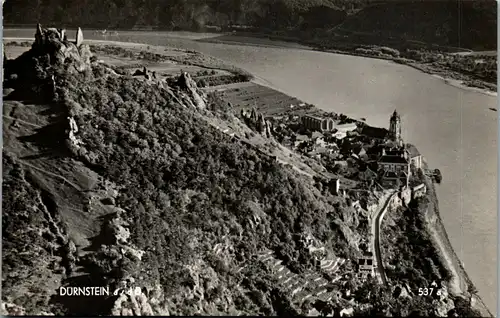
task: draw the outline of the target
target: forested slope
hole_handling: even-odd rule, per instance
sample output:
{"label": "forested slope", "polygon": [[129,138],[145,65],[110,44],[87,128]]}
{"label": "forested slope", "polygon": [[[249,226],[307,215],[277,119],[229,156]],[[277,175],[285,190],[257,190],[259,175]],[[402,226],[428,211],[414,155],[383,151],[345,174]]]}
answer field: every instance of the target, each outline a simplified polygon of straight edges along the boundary
{"label": "forested slope", "polygon": [[[6,65],[6,87],[15,91],[8,96],[9,104],[25,102],[50,105],[50,109],[37,115],[56,112],[51,124],[28,138],[30,147],[43,155],[21,156],[9,131],[13,125],[5,126],[4,137],[10,141],[3,165],[8,174],[2,190],[7,194],[3,203],[4,247],[8,256],[5,267],[3,300],[23,307],[26,312],[34,314],[44,311],[65,314],[123,313],[132,308],[146,314],[288,314],[296,313],[288,296],[278,289],[275,280],[255,257],[263,250],[270,250],[297,275],[317,265],[304,239],[311,232],[328,250],[341,257],[355,257],[359,252],[354,240],[356,223],[342,221],[347,205],[331,204],[331,195],[316,188],[313,181],[277,163],[275,159],[242,144],[207,123],[203,116],[211,113],[210,109],[217,101],[202,96],[187,74],[165,87],[127,75],[119,75],[112,69],[90,58],[87,45],[78,47],[67,41],[61,41],[56,30],[44,30],[43,44],[35,44],[32,49]],[[63,163],[69,163],[69,170],[84,163],[97,177],[94,182],[111,194],[99,200],[96,189],[74,193],[85,204],[78,208],[79,221],[72,225],[76,207],[65,208],[55,189],[65,184],[39,181],[33,171],[40,171],[49,176],[61,174]],[[81,286],[83,276],[94,286],[110,286],[112,291],[129,283],[143,291],[137,298],[117,297],[81,299],[75,303],[54,294],[56,286]],[[53,264],[53,269],[35,268],[42,282],[55,282],[49,288],[39,283],[41,291],[22,298],[17,290],[31,290],[32,282],[23,276],[25,269],[45,261]],[[80,246],[74,242],[85,234],[85,224],[100,213],[100,235],[88,238],[92,246]],[[48,232],[35,243],[33,236],[37,231]],[[14,249],[31,253],[19,259]],[[68,186],[83,177],[72,176]],[[55,221],[57,226],[51,227],[44,218]],[[224,249],[224,253],[218,253],[216,247]]]}
{"label": "forested slope", "polygon": [[350,17],[338,27],[339,29],[358,33],[372,37],[375,44],[378,39],[388,39],[418,41],[446,46],[459,47],[479,50],[496,49],[497,35],[497,5],[495,1],[420,1],[390,1],[386,3],[371,6]]}
{"label": "forested slope", "polygon": [[74,2],[70,2],[59,0],[46,0],[30,1],[23,0],[19,1],[7,1],[4,8],[5,23],[23,24],[52,23],[60,25],[89,27],[130,28],[137,26],[149,26],[167,29],[175,28],[190,29],[198,29],[207,24],[221,26],[235,24],[274,28],[299,27],[308,13],[321,7],[340,17],[328,23],[335,24],[342,22],[345,17],[345,13],[361,8],[368,0],[281,0],[277,1],[263,0],[201,0],[171,0],[167,1],[157,0],[144,0],[140,1],[122,0],[110,0],[102,1],[90,0]]}
{"label": "forested slope", "polygon": [[85,27],[130,29],[136,27],[148,27],[171,30],[203,30],[207,25],[225,27],[236,24],[252,27],[254,31],[265,32],[273,32],[280,31],[300,37],[305,40],[315,37],[319,33],[328,38],[335,35],[328,30],[339,25],[342,30],[370,36],[376,42],[378,38],[387,39],[422,41],[428,43],[477,49],[496,49],[496,2],[492,0],[469,1],[439,0],[380,1],[376,0],[280,0],[276,1],[264,0],[171,0],[167,1],[155,0],[132,1],[128,0],[90,0],[71,2],[59,0],[33,0],[6,1],[4,8],[4,20],[6,24],[22,24],[51,23],[68,27],[77,26]]}

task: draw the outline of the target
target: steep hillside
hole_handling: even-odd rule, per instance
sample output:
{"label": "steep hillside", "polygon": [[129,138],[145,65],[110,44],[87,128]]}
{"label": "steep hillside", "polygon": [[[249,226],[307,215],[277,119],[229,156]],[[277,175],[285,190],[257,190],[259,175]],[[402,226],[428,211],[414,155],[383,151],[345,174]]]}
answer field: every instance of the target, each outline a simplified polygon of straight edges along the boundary
{"label": "steep hillside", "polygon": [[[230,24],[237,24],[258,27],[274,28],[299,27],[302,22],[314,22],[314,20],[305,20],[301,16],[308,13],[310,9],[315,10],[320,7],[339,9],[334,11],[344,12],[348,13],[359,8],[370,0],[282,0],[278,1],[262,0],[224,0],[220,1],[210,0],[171,0],[167,1],[155,0],[134,1],[126,0],[108,0],[104,1],[88,0],[81,2],[71,2],[56,0],[46,0],[37,2],[22,0],[20,1],[7,1],[4,8],[5,23],[21,24],[52,23],[59,25],[112,28],[131,28],[137,26],[148,26],[166,29],[178,28],[187,29],[198,29],[206,25],[215,25],[224,27]],[[337,24],[343,21],[338,20],[331,22]]]}
{"label": "steep hillside", "polygon": [[[51,23],[67,27],[76,26],[103,28],[119,28],[126,29],[145,27],[173,30],[202,30],[207,26],[217,26],[230,30],[230,25],[248,26],[254,32],[274,33],[279,32],[309,41],[319,35],[324,40],[343,41],[369,44],[396,43],[414,41],[446,46],[483,50],[496,49],[496,25],[497,15],[496,2],[492,0],[469,1],[437,0],[384,1],[376,0],[281,0],[277,1],[263,0],[225,0],[221,1],[209,0],[200,1],[196,0],[145,0],[138,2],[127,0],[110,0],[102,1],[90,0],[69,3],[61,0],[50,0],[34,1],[21,0],[17,1],[7,1],[4,7],[4,24],[22,24]],[[329,31],[336,26],[335,33]],[[342,36],[332,38],[336,33]]]}
{"label": "steep hillside", "polygon": [[[278,164],[273,158],[241,144],[208,123],[204,116],[210,115],[213,101],[198,90],[188,75],[182,75],[170,87],[166,82],[141,79],[119,74],[89,56],[88,46],[69,43],[56,29],[43,29],[32,49],[6,65],[6,106],[4,112],[4,169],[6,173],[4,185],[3,240],[7,258],[3,269],[4,289],[2,296],[7,308],[38,314],[42,311],[60,314],[138,313],[173,314],[291,314],[299,310],[257,259],[259,251],[269,250],[298,276],[315,268],[317,262],[308,249],[305,237],[311,232],[332,256],[351,258],[358,253],[356,222],[345,222],[341,216],[348,208],[345,202],[333,206],[330,195],[319,191],[312,180]],[[61,286],[90,286],[140,289],[132,295],[80,298],[58,296],[57,288]],[[35,275],[26,274],[30,267]]]}

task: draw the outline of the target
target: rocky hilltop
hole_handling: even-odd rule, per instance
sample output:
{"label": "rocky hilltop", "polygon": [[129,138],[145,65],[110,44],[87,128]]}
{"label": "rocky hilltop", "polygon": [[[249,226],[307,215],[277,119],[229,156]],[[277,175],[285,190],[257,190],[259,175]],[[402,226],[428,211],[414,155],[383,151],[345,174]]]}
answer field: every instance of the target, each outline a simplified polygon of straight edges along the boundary
{"label": "rocky hilltop", "polygon": [[[68,41],[64,30],[38,27],[32,48],[14,60],[6,60],[4,72],[3,229],[2,308],[3,314],[59,315],[344,315],[472,314],[468,300],[445,293],[436,299],[401,290],[430,285],[432,279],[446,279],[446,272],[431,252],[427,256],[437,268],[428,273],[420,264],[418,246],[405,254],[414,268],[402,268],[406,275],[391,275],[392,285],[387,287],[358,275],[360,261],[364,259],[372,213],[387,193],[375,190],[361,192],[337,187],[332,181],[322,181],[311,167],[304,173],[306,162],[297,162],[299,157],[275,144],[272,126],[256,111],[241,114],[241,119],[216,96],[202,91],[188,73],[184,72],[172,80],[145,70],[135,76],[100,61],[91,53],[79,29],[74,42]],[[61,287],[103,287],[109,289],[110,295],[66,296],[61,294]],[[393,207],[400,213],[418,210],[419,199],[409,207],[399,200]],[[419,245],[428,251],[431,245],[425,236],[418,236]],[[420,225],[408,225],[406,236]],[[269,155],[270,144],[279,155]],[[243,139],[256,130],[255,139]],[[224,126],[238,127],[229,134]]]}

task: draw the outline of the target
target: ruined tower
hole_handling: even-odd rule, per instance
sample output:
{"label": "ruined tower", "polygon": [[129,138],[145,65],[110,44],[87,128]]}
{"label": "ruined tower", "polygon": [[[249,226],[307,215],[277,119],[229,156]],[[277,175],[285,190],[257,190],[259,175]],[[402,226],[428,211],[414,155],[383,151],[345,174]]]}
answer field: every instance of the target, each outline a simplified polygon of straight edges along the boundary
{"label": "ruined tower", "polygon": [[397,143],[397,145],[401,147],[403,143],[401,135],[401,118],[397,111],[395,110],[390,119],[390,126],[389,130],[390,138]]}

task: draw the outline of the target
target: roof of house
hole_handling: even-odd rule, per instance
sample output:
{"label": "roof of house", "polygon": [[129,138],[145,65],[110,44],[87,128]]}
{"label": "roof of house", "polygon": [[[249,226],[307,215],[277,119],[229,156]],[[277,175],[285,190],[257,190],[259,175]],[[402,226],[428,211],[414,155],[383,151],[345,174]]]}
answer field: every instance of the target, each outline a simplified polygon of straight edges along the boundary
{"label": "roof of house", "polygon": [[404,171],[401,171],[399,174],[393,171],[386,171],[383,176],[383,178],[388,179],[396,179],[404,177],[405,177],[406,179],[407,175]]}
{"label": "roof of house", "polygon": [[372,170],[368,168],[361,172],[360,171],[359,177],[363,179],[369,179],[373,178],[377,176],[377,173]]}
{"label": "roof of house", "polygon": [[386,156],[396,156],[403,157],[404,155],[404,150],[386,150],[385,153]]}
{"label": "roof of house", "polygon": [[308,118],[321,121],[325,119],[324,118],[317,116],[309,115],[305,115],[301,117],[304,118]]}
{"label": "roof of house", "polygon": [[347,136],[346,132],[342,131],[338,131],[334,133],[333,136],[338,139],[342,139],[346,137]]}
{"label": "roof of house", "polygon": [[339,131],[344,131],[353,130],[357,129],[357,127],[356,123],[348,123],[346,124],[342,124],[338,125],[337,124],[335,128]]}
{"label": "roof of house", "polygon": [[406,149],[408,152],[410,156],[410,158],[414,158],[419,156],[421,155],[416,147],[412,145],[407,145]]}
{"label": "roof of house", "polygon": [[324,136],[322,133],[318,132],[317,133],[316,131],[312,133],[312,137],[313,139],[318,138],[323,138]]}
{"label": "roof of house", "polygon": [[308,141],[309,139],[310,138],[306,135],[302,135],[298,134],[297,136],[296,134],[296,140],[299,141]]}
{"label": "roof of house", "polygon": [[382,146],[378,145],[372,147],[368,147],[367,150],[367,154],[378,155],[382,152]]}
{"label": "roof of house", "polygon": [[358,153],[362,151],[360,150],[363,150],[363,145],[359,143],[354,143],[356,144],[352,144],[351,148],[354,153]]}
{"label": "roof of house", "polygon": [[397,156],[384,155],[379,159],[379,163],[386,163],[403,164],[408,164],[408,160],[403,157]]}
{"label": "roof of house", "polygon": [[335,143],[327,143],[327,147],[332,149],[336,149],[337,150],[341,148]]}
{"label": "roof of house", "polygon": [[325,147],[318,147],[312,152],[319,153],[327,153],[331,151],[327,148]]}
{"label": "roof of house", "polygon": [[388,132],[386,129],[382,128],[373,127],[366,125],[362,127],[361,134],[366,136],[379,139],[383,139],[387,137]]}

